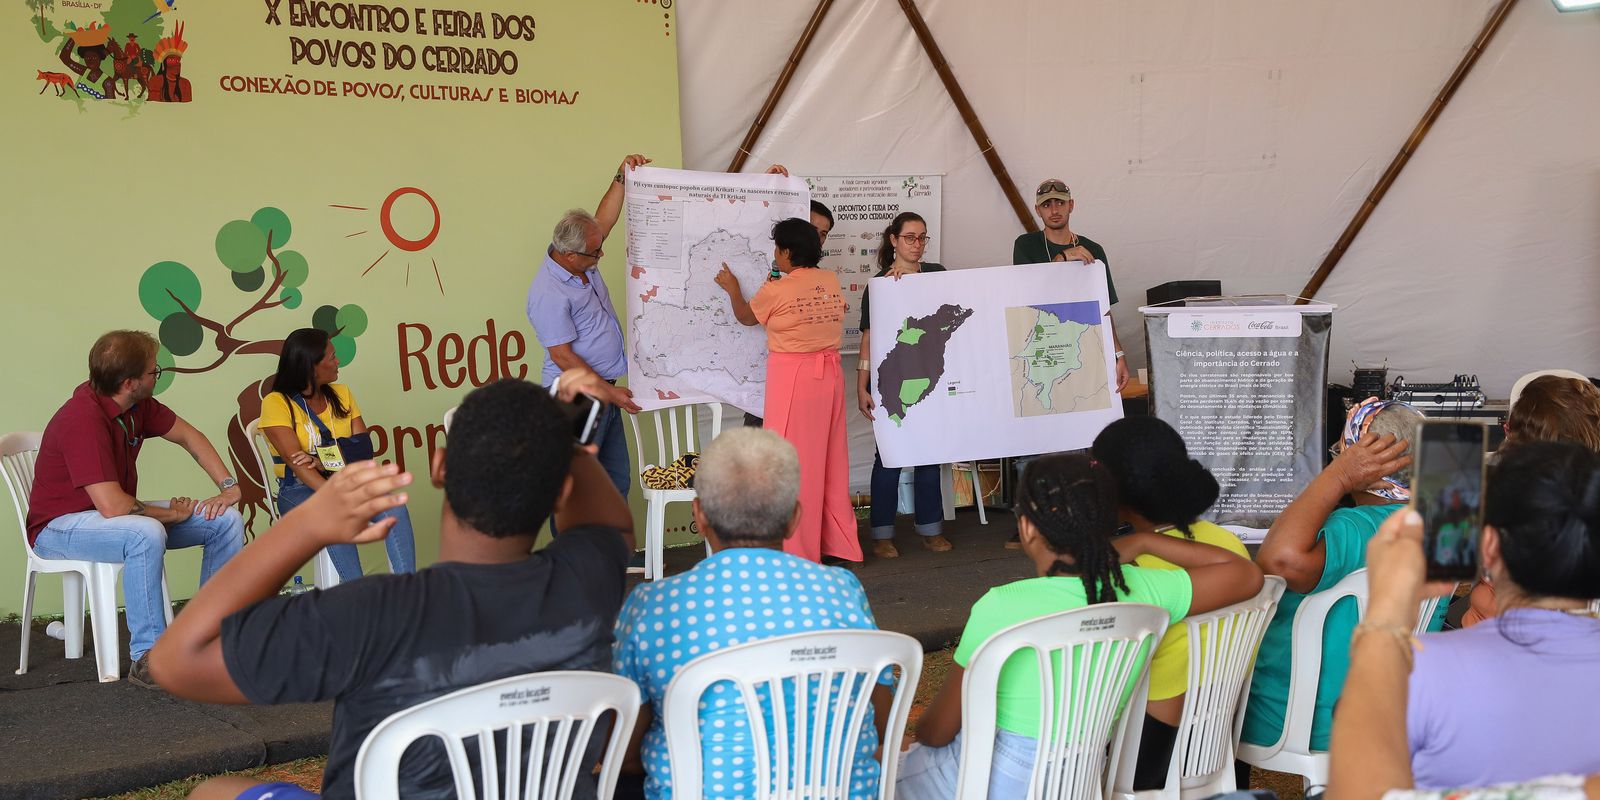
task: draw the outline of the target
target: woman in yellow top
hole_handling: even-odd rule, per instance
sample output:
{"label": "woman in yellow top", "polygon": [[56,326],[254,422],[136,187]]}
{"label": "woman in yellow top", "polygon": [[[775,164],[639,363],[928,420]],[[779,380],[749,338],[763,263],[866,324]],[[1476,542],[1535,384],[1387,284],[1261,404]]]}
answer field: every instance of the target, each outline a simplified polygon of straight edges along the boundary
{"label": "woman in yellow top", "polygon": [[[1217,479],[1197,461],[1190,459],[1181,436],[1167,423],[1153,416],[1127,417],[1108,425],[1096,438],[1091,449],[1095,459],[1109,470],[1118,484],[1119,520],[1136,533],[1157,533],[1219,547],[1247,560],[1251,557],[1238,537],[1224,528],[1197,518],[1214,504],[1220,494]],[[1163,789],[1186,693],[1189,650],[1186,626],[1172,625],[1161,640],[1151,665],[1147,712],[1134,783],[1135,790]],[[1134,562],[1137,566],[1164,569],[1180,568],[1152,555],[1140,555]]]}
{"label": "woman in yellow top", "polygon": [[769,348],[763,426],[784,436],[797,449],[801,470],[800,511],[795,532],[784,542],[784,551],[818,562],[837,560],[862,561],[862,554],[848,488],[849,463],[845,435],[844,381],[839,351],[842,340],[845,304],[836,274],[817,267],[822,254],[819,231],[807,220],[792,217],[773,226],[774,274],[747,302],[737,276],[724,264],[715,281],[728,293],[733,314],[741,325],[765,325]]}
{"label": "woman in yellow top", "polygon": [[[302,328],[291,333],[284,341],[272,390],[263,400],[259,426],[269,442],[279,480],[278,509],[284,515],[307,499],[344,463],[336,439],[368,436],[368,427],[355,400],[346,385],[336,383],[339,365],[329,333],[317,328]],[[407,508],[403,505],[379,515],[397,517],[385,540],[391,570],[395,573],[415,572],[414,536]],[[326,548],[342,582],[363,576],[356,545],[336,545]]]}

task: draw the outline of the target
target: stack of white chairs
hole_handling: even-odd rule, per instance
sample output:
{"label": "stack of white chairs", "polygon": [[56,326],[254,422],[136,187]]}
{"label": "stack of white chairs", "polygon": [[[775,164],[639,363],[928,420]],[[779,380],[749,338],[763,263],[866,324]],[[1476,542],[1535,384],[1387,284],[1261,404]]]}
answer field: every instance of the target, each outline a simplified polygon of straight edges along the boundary
{"label": "stack of white chairs", "polygon": [[[668,504],[692,502],[696,496],[694,488],[670,489],[651,489],[643,484],[643,470],[648,466],[666,467],[686,453],[698,453],[721,433],[722,416],[720,403],[690,403],[627,415],[633,435],[634,467],[640,472],[639,485],[646,502],[645,561],[643,572],[645,580],[655,580],[664,577],[665,512]],[[641,431],[641,419],[645,430],[653,435],[655,442],[655,458],[649,458]],[[699,419],[702,413],[709,417],[710,435],[702,438],[699,434]],[[706,547],[708,556],[711,548],[707,541]]]}

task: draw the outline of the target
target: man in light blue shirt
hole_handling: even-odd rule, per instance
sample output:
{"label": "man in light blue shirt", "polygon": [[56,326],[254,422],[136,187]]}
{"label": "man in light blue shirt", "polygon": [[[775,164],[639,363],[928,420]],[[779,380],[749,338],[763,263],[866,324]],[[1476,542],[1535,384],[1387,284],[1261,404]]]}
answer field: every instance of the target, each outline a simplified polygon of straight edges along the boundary
{"label": "man in light blue shirt", "polygon": [[[715,552],[689,571],[635,587],[616,622],[613,672],[637,683],[643,701],[635,740],[625,764],[641,762],[645,770],[644,795],[650,800],[675,800],[661,712],[667,688],[680,669],[698,657],[740,644],[792,634],[845,629],[877,629],[863,589],[853,572],[821,565],[782,551],[782,541],[792,533],[798,518],[799,459],[793,446],[771,430],[743,426],[724,432],[707,447],[697,467],[694,519]],[[714,684],[700,699],[705,798],[727,800],[757,796],[756,771],[745,707],[732,683]],[[872,694],[874,713],[868,716],[853,758],[849,799],[876,799],[880,766],[874,755],[892,699],[892,676],[886,672]]]}
{"label": "man in light blue shirt", "polygon": [[[593,216],[579,208],[566,212],[556,226],[540,270],[534,278],[527,297],[527,315],[546,354],[541,374],[546,386],[565,370],[586,367],[612,383],[627,374],[625,342],[620,322],[599,269],[603,243],[620,217],[624,199],[623,173],[651,160],[635,153],[624,158]],[[600,423],[595,442],[599,445],[599,460],[618,491],[626,497],[634,476],[618,408],[635,414],[640,408],[630,400],[608,409]],[[630,399],[632,393],[624,388],[616,393]]]}

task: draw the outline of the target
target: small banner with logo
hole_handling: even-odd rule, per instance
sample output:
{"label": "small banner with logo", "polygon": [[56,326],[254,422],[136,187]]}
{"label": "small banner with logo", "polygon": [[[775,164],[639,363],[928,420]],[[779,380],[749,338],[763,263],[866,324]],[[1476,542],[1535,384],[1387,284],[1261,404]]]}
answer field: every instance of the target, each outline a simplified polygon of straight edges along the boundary
{"label": "small banner with logo", "polygon": [[805,178],[813,199],[829,207],[834,216],[834,223],[824,247],[824,255],[820,266],[838,273],[846,302],[845,332],[841,350],[845,353],[858,353],[860,338],[860,304],[868,281],[879,269],[877,260],[883,231],[899,213],[910,211],[924,218],[930,239],[923,257],[924,262],[939,263],[941,229],[942,175],[858,176],[818,176]]}
{"label": "small banner with logo", "polygon": [[1289,305],[1293,298],[1274,296],[1208,299],[1204,305],[1144,307],[1152,413],[1173,425],[1184,439],[1192,457],[1208,468],[1222,485],[1219,500],[1204,517],[1216,523],[1264,530],[1322,468],[1328,349],[1334,305]]}

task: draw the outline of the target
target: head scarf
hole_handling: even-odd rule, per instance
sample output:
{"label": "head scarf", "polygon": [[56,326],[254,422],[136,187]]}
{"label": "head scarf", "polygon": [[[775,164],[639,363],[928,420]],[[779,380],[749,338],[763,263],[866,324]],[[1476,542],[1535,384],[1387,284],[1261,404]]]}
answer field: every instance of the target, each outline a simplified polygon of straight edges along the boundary
{"label": "head scarf", "polygon": [[[1368,430],[1379,413],[1391,407],[1413,408],[1408,404],[1398,401],[1387,401],[1373,397],[1365,400],[1351,409],[1348,415],[1341,438],[1342,448],[1348,448],[1356,443]],[[1394,476],[1387,476],[1363,490],[1396,503],[1408,503],[1411,498],[1411,492],[1408,484]]]}

